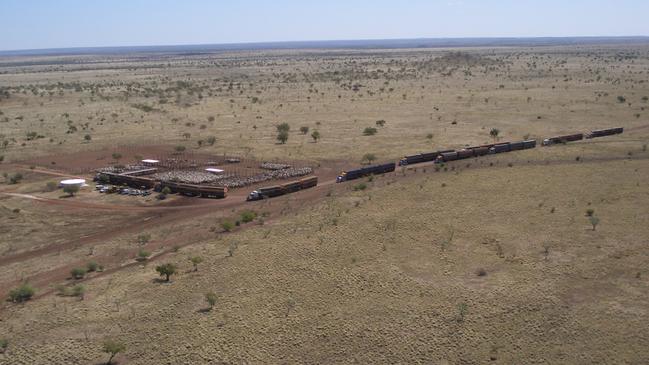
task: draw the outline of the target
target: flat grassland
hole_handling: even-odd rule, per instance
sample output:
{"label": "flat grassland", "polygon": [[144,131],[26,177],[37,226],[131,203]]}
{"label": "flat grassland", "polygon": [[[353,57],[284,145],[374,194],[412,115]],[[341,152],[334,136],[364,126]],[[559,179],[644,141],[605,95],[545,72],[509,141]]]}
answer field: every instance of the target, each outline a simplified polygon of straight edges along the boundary
{"label": "flat grassland", "polygon": [[[23,304],[4,303],[0,308],[0,337],[10,340],[0,364],[97,364],[109,358],[100,350],[105,339],[118,339],[127,349],[116,357],[119,364],[278,363],[630,363],[649,363],[648,307],[649,167],[649,46],[619,44],[602,46],[381,50],[311,50],[97,56],[12,57],[0,59],[0,170],[7,174],[0,186],[0,290],[3,294],[25,280],[37,287],[36,298]],[[177,197],[161,203],[152,198],[105,196],[86,189],[71,199],[46,189],[46,183],[74,173],[74,154],[96,155],[97,164],[112,160],[112,153],[133,148],[173,149],[181,145],[195,153],[237,155],[261,160],[286,159],[311,161],[318,165],[321,187],[258,203],[243,204],[247,190],[242,188],[220,202]],[[370,152],[380,161],[393,161],[406,154],[492,141],[490,129],[500,129],[499,140],[515,140],[619,126],[626,127],[623,135],[450,163],[441,169],[427,164],[352,183],[332,184],[336,171],[357,164]],[[69,278],[70,269],[96,260],[105,269],[77,282]],[[257,219],[223,233],[222,222],[239,220],[244,209],[258,213]],[[179,267],[169,283],[157,280],[156,265],[171,262]],[[85,285],[83,298],[58,295],[57,285]],[[291,127],[286,145],[276,143],[276,125],[285,122]],[[208,311],[205,293],[216,293],[216,306]],[[134,261],[138,250],[149,250],[150,260]],[[22,172],[22,182],[10,184],[11,175]],[[188,258],[201,256],[196,272]],[[594,230],[586,212],[600,219]],[[121,163],[146,156],[124,155]],[[317,129],[322,137],[315,143],[310,135]],[[377,128],[371,137],[362,132],[368,127]]]}

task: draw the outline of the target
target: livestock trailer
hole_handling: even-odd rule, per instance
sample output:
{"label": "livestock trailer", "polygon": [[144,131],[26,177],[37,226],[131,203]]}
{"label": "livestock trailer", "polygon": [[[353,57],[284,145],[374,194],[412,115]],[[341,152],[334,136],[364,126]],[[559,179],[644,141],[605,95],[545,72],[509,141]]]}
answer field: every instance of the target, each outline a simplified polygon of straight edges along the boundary
{"label": "livestock trailer", "polygon": [[346,181],[357,179],[362,177],[371,175],[376,174],[382,174],[394,171],[395,169],[395,163],[385,163],[387,164],[375,165],[347,171],[344,171],[337,177],[336,182],[339,183]]}
{"label": "livestock trailer", "polygon": [[307,177],[300,180],[279,185],[267,187],[263,187],[253,191],[249,194],[246,200],[249,201],[255,201],[275,197],[287,194],[314,187],[317,185],[318,179],[316,175],[311,177]]}
{"label": "livestock trailer", "polygon": [[577,141],[584,139],[584,136],[582,133],[567,135],[566,135],[548,138],[543,140],[542,145],[545,146],[549,146],[555,144]]}

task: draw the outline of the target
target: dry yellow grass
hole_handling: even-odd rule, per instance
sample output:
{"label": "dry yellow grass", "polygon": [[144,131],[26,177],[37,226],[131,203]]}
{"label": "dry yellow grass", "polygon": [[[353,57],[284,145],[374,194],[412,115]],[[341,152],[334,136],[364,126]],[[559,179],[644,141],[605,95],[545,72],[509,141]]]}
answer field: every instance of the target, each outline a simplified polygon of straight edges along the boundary
{"label": "dry yellow grass", "polygon": [[[0,364],[43,364],[98,363],[107,359],[100,349],[105,338],[119,339],[128,347],[117,361],[130,364],[273,363],[649,363],[646,332],[648,287],[646,269],[649,208],[648,130],[646,112],[648,47],[609,47],[465,49],[473,58],[448,58],[448,50],[412,50],[369,52],[273,52],[171,57],[166,68],[153,67],[157,61],[110,60],[80,71],[64,64],[69,73],[27,66],[0,76],[1,87],[61,81],[108,85],[92,96],[89,90],[42,96],[20,93],[0,102],[0,134],[12,142],[1,152],[8,161],[121,144],[144,143],[197,146],[196,141],[214,134],[217,144],[199,150],[217,153],[232,152],[266,158],[340,159],[357,162],[369,151],[384,161],[404,154],[489,141],[489,128],[500,128],[502,141],[615,126],[628,128],[621,136],[462,161],[436,172],[433,166],[398,172],[369,181],[367,191],[352,191],[354,183],[331,186],[332,195],[310,205],[295,195],[254,206],[259,212],[274,211],[264,224],[220,237],[213,232],[223,218],[239,214],[233,209],[214,210],[183,220],[143,226],[140,233],[150,233],[156,254],[178,243],[194,243],[151,263],[118,269],[129,262],[111,262],[114,272],[88,281],[84,301],[50,294],[22,305],[4,305],[0,311],[0,336],[11,342]],[[70,240],[111,225],[146,224],[155,214],[108,211],[84,216],[13,196],[0,199],[0,239],[21,250],[66,236]],[[39,275],[91,260],[88,245],[0,267],[3,284],[22,276]],[[92,244],[98,256],[134,250],[137,227]],[[0,190],[57,198],[40,190],[51,177],[27,172],[24,183],[0,186]],[[180,79],[207,86],[202,99],[181,89],[178,103],[164,92],[167,103],[159,104],[159,90],[172,86]],[[156,264],[173,261],[180,269],[169,284],[156,282]],[[275,123],[288,122],[292,129],[287,145],[275,145]],[[324,135],[317,144],[297,132],[303,124]],[[217,294],[217,306],[209,313],[203,295],[210,290]],[[376,136],[362,136],[362,129],[385,119]],[[585,213],[590,208],[601,222],[594,232]],[[44,139],[24,141],[28,130],[44,134]],[[204,259],[195,273],[188,258],[197,255]],[[144,112],[132,105],[146,104],[162,111]],[[96,203],[135,204],[106,197]],[[76,201],[93,202],[94,195],[82,194]],[[66,135],[68,119],[79,131]],[[132,91],[127,101],[123,95],[128,83]],[[82,143],[85,133],[93,135],[91,143]],[[4,163],[1,171],[15,172]]]}
{"label": "dry yellow grass", "polygon": [[[3,311],[2,320],[12,339],[11,350],[1,359],[7,363],[94,363],[101,360],[100,345],[105,337],[116,337],[128,345],[124,358],[137,364],[245,362],[262,363],[391,363],[395,362],[448,363],[521,362],[564,363],[641,363],[647,360],[645,326],[647,319],[646,253],[647,183],[649,175],[645,161],[624,160],[601,163],[575,162],[551,167],[524,165],[464,169],[459,172],[420,172],[407,178],[383,177],[370,184],[381,185],[364,192],[340,192],[295,216],[180,251],[167,259],[181,268],[170,284],[155,283],[154,264],[127,270],[89,283],[85,301],[51,296]],[[203,297],[208,290],[219,295],[213,312],[201,312],[206,306]],[[591,207],[602,222],[593,232],[584,213]],[[205,260],[194,274],[187,257],[200,254]],[[230,242],[238,245],[233,257],[226,257]],[[459,307],[465,303],[466,312],[462,320]],[[476,275],[483,268],[486,276]]]}

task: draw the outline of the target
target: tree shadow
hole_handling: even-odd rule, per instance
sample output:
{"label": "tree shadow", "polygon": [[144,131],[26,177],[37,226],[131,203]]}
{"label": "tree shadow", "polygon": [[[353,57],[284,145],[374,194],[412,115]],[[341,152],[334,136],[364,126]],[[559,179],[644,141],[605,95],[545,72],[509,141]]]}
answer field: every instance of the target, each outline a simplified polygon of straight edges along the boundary
{"label": "tree shadow", "polygon": [[197,313],[206,314],[211,312],[213,310],[210,308],[202,308],[197,310]]}
{"label": "tree shadow", "polygon": [[170,281],[172,280],[168,281],[163,278],[154,278],[150,281],[153,283],[160,284],[169,284],[172,282]]}

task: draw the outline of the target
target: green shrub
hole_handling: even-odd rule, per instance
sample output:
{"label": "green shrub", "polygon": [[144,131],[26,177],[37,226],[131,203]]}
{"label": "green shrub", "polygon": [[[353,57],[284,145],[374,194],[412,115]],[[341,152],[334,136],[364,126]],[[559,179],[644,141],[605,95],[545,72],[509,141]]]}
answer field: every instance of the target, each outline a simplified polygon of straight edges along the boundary
{"label": "green shrub", "polygon": [[65,187],[64,185],[63,191],[67,194],[72,197],[76,193],[79,191],[80,187],[77,185],[66,185]]}
{"label": "green shrub", "polygon": [[83,279],[87,272],[85,268],[75,268],[71,270],[71,276],[75,279]]}
{"label": "green shrub", "polygon": [[245,211],[241,213],[241,220],[243,223],[247,223],[252,221],[257,217],[257,213],[253,211]]}
{"label": "green shrub", "polygon": [[113,340],[105,340],[103,344],[103,346],[102,351],[110,355],[110,357],[108,361],[107,360],[107,365],[110,365],[115,355],[119,353],[124,351],[126,347],[124,344]]}
{"label": "green shrub", "polygon": [[367,187],[368,186],[364,183],[360,183],[356,185],[354,185],[353,190],[356,191],[361,191],[366,189]]}
{"label": "green shrub", "polygon": [[234,228],[234,226],[232,222],[226,220],[221,223],[221,227],[222,227],[224,231],[229,232]]}
{"label": "green shrub", "polygon": [[87,263],[86,267],[88,272],[93,272],[98,271],[98,270],[100,266],[97,262],[93,261],[91,261]]}
{"label": "green shrub", "polygon": [[174,274],[176,271],[176,267],[174,264],[170,263],[166,263],[161,265],[156,266],[156,271],[158,272],[160,276],[165,276],[165,281],[169,281],[170,280],[170,276]]}
{"label": "green shrub", "polygon": [[147,250],[140,249],[138,252],[136,259],[138,261],[142,261],[147,260],[150,255],[150,252],[146,251]]}
{"label": "green shrub", "polygon": [[35,289],[27,283],[25,283],[17,288],[13,289],[9,292],[9,301],[16,303],[21,303],[31,299],[35,292]]}
{"label": "green shrub", "polygon": [[9,343],[8,339],[2,338],[0,340],[0,353],[5,353],[8,347]]}
{"label": "green shrub", "polygon": [[212,310],[216,303],[217,298],[215,293],[213,292],[209,292],[205,294],[205,298],[209,306],[209,310]]}
{"label": "green shrub", "polygon": [[363,135],[367,136],[371,136],[375,135],[378,131],[376,128],[372,127],[366,127],[363,131]]}
{"label": "green shrub", "polygon": [[52,181],[48,181],[50,182],[47,182],[45,187],[45,191],[51,192],[56,190],[58,186],[56,182]]}

